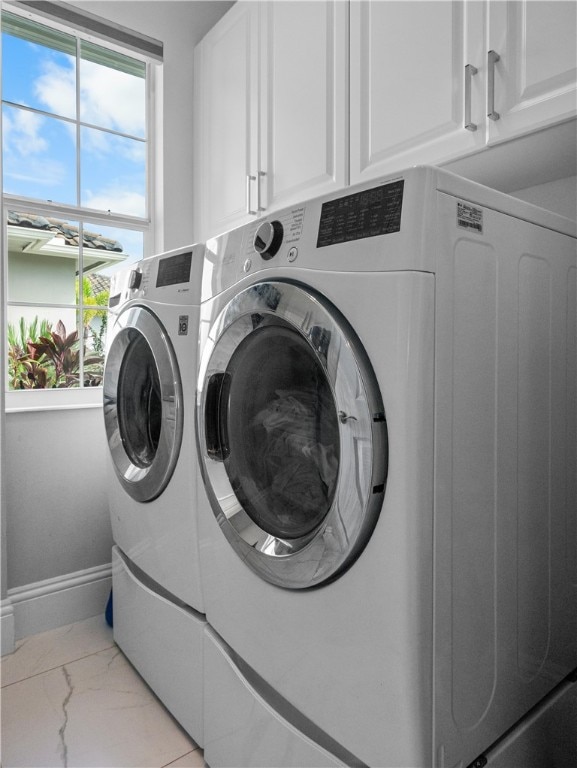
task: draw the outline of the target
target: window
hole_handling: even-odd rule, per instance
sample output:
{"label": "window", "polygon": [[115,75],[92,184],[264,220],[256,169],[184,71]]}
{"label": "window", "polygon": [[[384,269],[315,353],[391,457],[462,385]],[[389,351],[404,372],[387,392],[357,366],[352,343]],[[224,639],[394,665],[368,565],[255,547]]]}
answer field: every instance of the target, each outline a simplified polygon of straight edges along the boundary
{"label": "window", "polygon": [[2,60],[3,202],[7,268],[8,390],[17,391],[97,388],[102,382],[110,275],[151,251],[151,145],[153,60],[56,23],[41,22],[16,10],[2,13]]}

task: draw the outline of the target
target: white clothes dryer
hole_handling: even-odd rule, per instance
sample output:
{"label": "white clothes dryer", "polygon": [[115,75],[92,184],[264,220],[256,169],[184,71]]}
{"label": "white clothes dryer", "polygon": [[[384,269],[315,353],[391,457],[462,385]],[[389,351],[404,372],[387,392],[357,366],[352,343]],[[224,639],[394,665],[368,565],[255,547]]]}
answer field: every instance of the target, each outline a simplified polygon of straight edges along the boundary
{"label": "white clothes dryer", "polygon": [[198,742],[202,741],[202,652],[205,617],[199,563],[196,505],[198,472],[194,419],[200,283],[204,246],[192,245],[142,260],[127,270],[119,272],[112,279],[109,304],[111,310],[103,388],[105,424],[109,449],[108,494],[114,542],[113,567],[114,637],[121,648],[171,711]]}
{"label": "white clothes dryer", "polygon": [[207,243],[202,282],[197,420],[200,463],[207,494],[199,503],[201,567],[207,619],[205,658],[205,760],[212,766],[301,765],[466,766],[477,758],[577,667],[576,432],[576,239],[575,223],[437,169],[417,168],[289,208]]}

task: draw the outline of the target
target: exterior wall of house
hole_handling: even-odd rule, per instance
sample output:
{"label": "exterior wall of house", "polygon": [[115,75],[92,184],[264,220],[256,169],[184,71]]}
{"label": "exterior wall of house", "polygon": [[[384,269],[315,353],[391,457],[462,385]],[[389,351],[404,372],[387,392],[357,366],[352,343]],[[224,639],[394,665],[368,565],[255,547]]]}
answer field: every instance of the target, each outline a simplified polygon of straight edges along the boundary
{"label": "exterior wall of house", "polygon": [[[8,292],[13,301],[49,301],[55,304],[74,304],[76,300],[76,282],[77,262],[76,258],[49,257],[44,254],[30,254],[18,252],[10,252],[8,258]],[[72,309],[21,307],[9,307],[7,311],[7,322],[17,325],[22,317],[30,324],[37,316],[40,322],[45,319],[55,325],[60,319],[70,333],[74,330],[76,323],[76,311]]]}
{"label": "exterior wall of house", "polygon": [[75,304],[77,262],[75,258],[50,257],[43,254],[30,254],[18,252],[10,252],[8,258],[8,293],[13,301],[31,301],[44,301],[48,300],[53,303]]}

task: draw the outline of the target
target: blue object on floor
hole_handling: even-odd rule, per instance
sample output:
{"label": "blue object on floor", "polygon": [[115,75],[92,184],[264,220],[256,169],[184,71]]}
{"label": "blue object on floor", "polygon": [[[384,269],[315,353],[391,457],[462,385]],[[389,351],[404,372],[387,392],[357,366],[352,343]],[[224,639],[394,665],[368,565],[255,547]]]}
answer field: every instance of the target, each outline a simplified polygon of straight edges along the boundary
{"label": "blue object on floor", "polygon": [[107,624],[111,627],[113,627],[113,598],[112,589],[111,589],[105,611],[105,616]]}

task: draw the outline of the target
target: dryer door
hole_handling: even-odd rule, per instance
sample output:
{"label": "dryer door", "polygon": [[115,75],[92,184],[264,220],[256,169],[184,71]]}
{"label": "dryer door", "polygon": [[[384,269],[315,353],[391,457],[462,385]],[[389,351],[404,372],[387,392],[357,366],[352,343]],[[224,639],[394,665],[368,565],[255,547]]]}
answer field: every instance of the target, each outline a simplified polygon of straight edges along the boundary
{"label": "dryer door", "polygon": [[360,342],[344,318],[320,294],[293,283],[269,281],[253,285],[237,295],[220,314],[210,330],[201,363],[197,401],[201,466],[212,506],[221,529],[240,557],[259,575],[272,583],[289,588],[305,588],[320,585],[344,571],[356,558],[372,533],[382,504],[387,470],[387,433],[382,401],[372,368]]}
{"label": "dryer door", "polygon": [[116,474],[127,493],[137,501],[146,502],[158,497],[166,486],[175,468],[181,444],[183,426],[182,389],[176,358],[166,332],[157,317],[144,307],[133,306],[120,313],[113,327],[106,363],[103,388],[105,424],[109,447]]}

